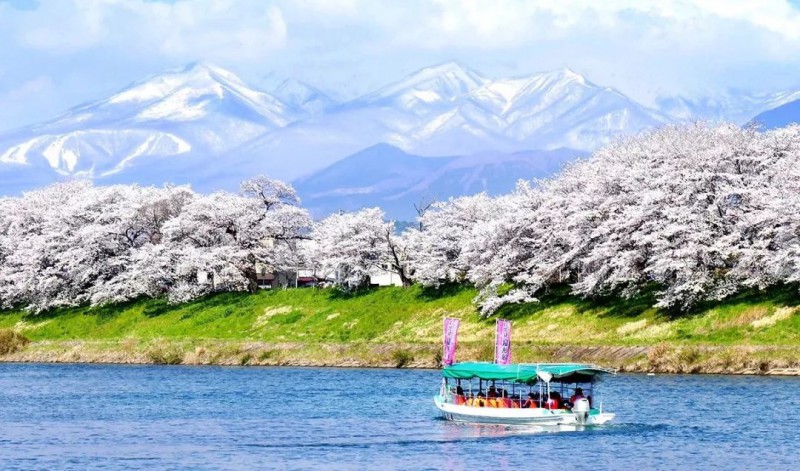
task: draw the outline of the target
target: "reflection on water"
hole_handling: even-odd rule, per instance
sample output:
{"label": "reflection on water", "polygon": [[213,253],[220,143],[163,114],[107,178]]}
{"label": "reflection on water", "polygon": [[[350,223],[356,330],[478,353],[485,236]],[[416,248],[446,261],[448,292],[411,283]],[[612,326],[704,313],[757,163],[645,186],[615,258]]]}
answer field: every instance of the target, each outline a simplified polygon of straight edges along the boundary
{"label": "reflection on water", "polygon": [[800,461],[792,452],[797,438],[795,411],[800,378],[622,375],[606,380],[603,387],[604,408],[618,415],[612,424],[594,427],[566,426],[558,427],[460,424],[441,420],[432,401],[440,382],[436,371],[320,369],[57,365],[0,365],[0,469],[144,469],[474,469],[668,469],[685,468],[726,469],[798,469]]}

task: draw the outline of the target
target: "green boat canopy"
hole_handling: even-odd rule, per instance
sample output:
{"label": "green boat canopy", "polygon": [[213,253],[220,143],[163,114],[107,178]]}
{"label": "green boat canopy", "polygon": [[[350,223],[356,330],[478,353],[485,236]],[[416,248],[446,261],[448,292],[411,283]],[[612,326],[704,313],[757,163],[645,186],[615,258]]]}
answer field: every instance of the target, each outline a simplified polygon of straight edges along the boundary
{"label": "green boat canopy", "polygon": [[576,383],[592,382],[599,376],[605,374],[615,374],[614,370],[588,364],[572,363],[550,363],[501,365],[487,362],[463,362],[443,367],[442,371],[443,377],[454,379],[467,379],[478,378],[484,380],[502,380],[532,384],[540,379],[546,382]]}

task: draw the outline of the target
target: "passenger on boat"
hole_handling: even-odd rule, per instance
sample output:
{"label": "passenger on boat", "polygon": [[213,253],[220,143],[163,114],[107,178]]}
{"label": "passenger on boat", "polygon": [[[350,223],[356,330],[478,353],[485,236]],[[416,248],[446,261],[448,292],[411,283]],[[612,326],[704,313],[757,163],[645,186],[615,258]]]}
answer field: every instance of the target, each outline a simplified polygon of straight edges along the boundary
{"label": "passenger on boat", "polygon": [[490,398],[494,398],[498,397],[498,394],[496,389],[495,386],[490,386],[487,392],[487,397]]}
{"label": "passenger on boat", "polygon": [[479,392],[477,396],[473,401],[473,406],[478,407],[485,407],[487,406],[487,402],[485,397],[483,393]]}
{"label": "passenger on boat", "polygon": [[499,402],[499,398],[489,397],[487,397],[486,402],[486,406],[488,407],[495,408],[500,407]]}
{"label": "passenger on boat", "polygon": [[456,405],[463,405],[467,402],[467,398],[464,394],[463,388],[459,385],[456,389],[455,402]]}
{"label": "passenger on boat", "polygon": [[575,405],[574,404],[577,399],[581,399],[585,398],[583,394],[583,391],[581,387],[577,387],[574,392],[574,393],[570,398],[569,402],[571,405]]}
{"label": "passenger on boat", "polygon": [[517,404],[511,400],[508,395],[508,392],[504,389],[503,388],[500,392],[501,398],[497,400],[500,401],[501,406],[500,407],[508,408],[512,408]]}
{"label": "passenger on boat", "polygon": [[528,399],[522,404],[522,408],[538,408],[539,406],[539,394],[537,393],[532,392],[528,394]]}
{"label": "passenger on boat", "polygon": [[551,391],[548,399],[545,404],[545,408],[550,410],[559,409],[562,407],[560,395],[557,391]]}

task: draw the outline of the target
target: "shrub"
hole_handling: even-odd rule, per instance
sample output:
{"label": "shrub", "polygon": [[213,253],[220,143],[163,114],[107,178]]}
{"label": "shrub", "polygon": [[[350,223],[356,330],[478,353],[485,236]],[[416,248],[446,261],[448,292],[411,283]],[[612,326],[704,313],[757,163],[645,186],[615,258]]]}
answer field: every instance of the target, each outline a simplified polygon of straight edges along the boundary
{"label": "shrub", "polygon": [[410,363],[415,359],[412,353],[406,350],[397,350],[392,353],[392,358],[395,364],[395,368],[402,368]]}
{"label": "shrub", "polygon": [[679,355],[679,360],[683,366],[688,367],[696,363],[701,357],[700,352],[696,347],[690,347],[688,346],[681,349]]}
{"label": "shrub", "polygon": [[433,358],[435,366],[438,367],[442,365],[443,357],[443,353],[441,349],[437,349],[435,353]]}
{"label": "shrub", "polygon": [[663,342],[650,348],[647,354],[648,363],[651,369],[662,369],[669,361],[669,356],[672,351],[671,347],[666,343]]}
{"label": "shrub", "polygon": [[147,351],[148,358],[155,364],[175,365],[183,363],[184,353],[179,347],[172,345],[157,344]]}
{"label": "shrub", "polygon": [[11,329],[0,329],[0,355],[10,354],[20,350],[26,346],[31,341],[21,334]]}
{"label": "shrub", "polygon": [[271,349],[269,350],[263,350],[259,352],[258,356],[258,360],[263,362],[264,361],[268,359],[273,358],[277,356],[278,350]]}

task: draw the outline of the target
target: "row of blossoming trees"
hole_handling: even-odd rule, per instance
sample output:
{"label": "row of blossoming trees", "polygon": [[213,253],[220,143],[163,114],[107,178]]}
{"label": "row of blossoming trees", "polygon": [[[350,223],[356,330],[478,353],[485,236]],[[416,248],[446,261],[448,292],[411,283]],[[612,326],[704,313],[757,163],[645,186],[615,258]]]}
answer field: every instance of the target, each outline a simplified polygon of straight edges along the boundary
{"label": "row of blossoming trees", "polygon": [[[532,301],[551,286],[569,284],[575,294],[586,296],[629,296],[656,286],[658,306],[685,309],[700,301],[720,299],[745,289],[799,281],[800,271],[800,126],[764,132],[735,126],[698,124],[665,128],[613,144],[572,165],[553,178],[532,183],[520,182],[512,194],[496,197],[479,194],[435,204],[420,216],[419,225],[399,234],[378,208],[334,215],[314,223],[290,186],[261,176],[243,183],[240,193],[197,194],[186,187],[145,188],[131,185],[97,187],[81,182],[58,184],[19,197],[0,200],[0,299],[4,307],[25,305],[36,312],[57,306],[118,302],[144,296],[167,296],[174,301],[190,300],[216,289],[255,290],[257,265],[278,269],[314,268],[346,289],[364,285],[377,267],[396,272],[405,284],[472,283],[481,290],[477,301],[486,315],[505,303]],[[199,272],[209,272],[225,282],[222,286],[200,282]]]}

